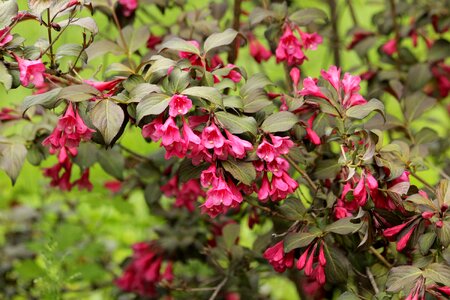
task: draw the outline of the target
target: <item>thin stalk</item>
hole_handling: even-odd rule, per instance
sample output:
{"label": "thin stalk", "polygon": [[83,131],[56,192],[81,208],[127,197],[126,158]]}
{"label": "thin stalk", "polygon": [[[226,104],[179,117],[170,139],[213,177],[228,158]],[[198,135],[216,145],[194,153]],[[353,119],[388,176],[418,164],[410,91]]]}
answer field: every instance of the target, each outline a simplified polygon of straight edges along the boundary
{"label": "thin stalk", "polygon": [[213,293],[209,299],[209,300],[213,300],[216,299],[219,293],[226,283],[228,279],[228,277],[226,277],[218,284]]}
{"label": "thin stalk", "polygon": [[394,266],[386,260],[373,246],[370,246],[369,249],[377,258],[381,262],[387,267],[390,269]]}
{"label": "thin stalk", "polygon": [[55,64],[55,57],[53,51],[53,50],[52,31],[50,15],[50,8],[48,8],[47,11],[47,29],[49,45],[50,56],[51,68],[54,69],[55,69],[56,65]]}
{"label": "thin stalk", "polygon": [[126,41],[125,37],[123,33],[122,28],[119,21],[116,13],[112,6],[111,8],[112,16],[115,24],[119,32],[119,36],[124,48],[125,49],[129,64],[132,69],[135,69],[136,67],[133,60],[132,59],[129,47]]}
{"label": "thin stalk", "polygon": [[[242,13],[241,7],[242,1],[243,0],[235,0],[234,3],[234,8],[233,25],[233,29],[239,32],[240,28],[240,17]],[[239,42],[239,36],[237,36],[233,44],[229,53],[228,58],[229,63],[233,64],[237,60],[238,54],[240,40]]]}
{"label": "thin stalk", "polygon": [[308,174],[297,165],[294,160],[292,160],[289,156],[285,155],[284,157],[295,170],[300,173],[310,186],[312,188],[316,191],[318,190],[318,187],[308,175]]}
{"label": "thin stalk", "polygon": [[340,48],[339,50],[340,44],[338,26],[338,20],[337,7],[336,0],[329,0],[328,3],[329,4],[331,20],[332,30],[331,34],[330,39],[331,46],[333,50],[333,54],[334,60],[335,65],[339,67],[341,65],[340,52]]}

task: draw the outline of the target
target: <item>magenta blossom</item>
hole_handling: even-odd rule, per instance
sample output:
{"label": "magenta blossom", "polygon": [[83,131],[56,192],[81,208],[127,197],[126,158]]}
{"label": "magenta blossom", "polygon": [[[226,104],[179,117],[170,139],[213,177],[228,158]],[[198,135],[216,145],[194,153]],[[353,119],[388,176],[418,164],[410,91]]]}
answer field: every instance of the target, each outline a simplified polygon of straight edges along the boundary
{"label": "magenta blossom", "polygon": [[0,30],[0,47],[2,47],[6,45],[8,43],[13,39],[13,37],[10,33],[10,28],[8,27],[6,27]]}
{"label": "magenta blossom", "polygon": [[250,55],[259,63],[269,60],[272,55],[272,52],[268,49],[267,49],[255,38],[250,38],[249,47],[250,51]]}
{"label": "magenta blossom", "polygon": [[392,39],[388,41],[387,41],[381,48],[383,52],[390,56],[391,56],[398,51],[397,46],[397,41],[396,39]]}
{"label": "magenta blossom", "polygon": [[264,139],[263,141],[258,147],[256,152],[259,158],[265,161],[270,162],[274,160],[279,154],[278,152],[273,145],[266,141],[268,140]]}
{"label": "magenta blossom", "polygon": [[294,251],[290,251],[289,253],[285,254],[284,249],[284,245],[283,241],[281,241],[271,247],[267,248],[264,253],[263,256],[272,266],[277,272],[282,273],[287,269],[292,267],[294,263]]}
{"label": "magenta blossom", "polygon": [[175,117],[179,115],[185,115],[192,107],[192,102],[188,97],[184,95],[179,95],[177,94],[172,96],[170,101],[169,104],[169,114],[171,117]]}
{"label": "magenta blossom", "polygon": [[278,46],[276,50],[276,58],[278,63],[282,61],[286,61],[289,66],[300,65],[307,59],[302,50],[302,46],[299,40],[292,32],[289,26],[285,26],[284,32],[280,39]]}
{"label": "magenta blossom", "polygon": [[26,87],[31,83],[38,87],[38,88],[44,84],[44,73],[46,69],[40,58],[37,60],[29,60],[23,59],[17,56],[15,56],[19,66],[21,84]]}
{"label": "magenta blossom", "polygon": [[202,212],[207,213],[211,217],[215,217],[219,214],[224,213],[230,208],[238,207],[243,200],[242,194],[238,190],[235,185],[231,180],[226,181],[221,175],[213,185],[212,188],[207,191],[207,197],[205,202],[202,206]]}
{"label": "magenta blossom", "polygon": [[138,0],[119,0],[119,4],[122,6],[123,10],[123,15],[126,17],[130,17],[138,7]]}
{"label": "magenta blossom", "polygon": [[323,39],[319,34],[315,33],[307,33],[300,30],[298,30],[303,43],[303,45],[305,49],[309,49],[316,50],[318,45],[322,43]]}

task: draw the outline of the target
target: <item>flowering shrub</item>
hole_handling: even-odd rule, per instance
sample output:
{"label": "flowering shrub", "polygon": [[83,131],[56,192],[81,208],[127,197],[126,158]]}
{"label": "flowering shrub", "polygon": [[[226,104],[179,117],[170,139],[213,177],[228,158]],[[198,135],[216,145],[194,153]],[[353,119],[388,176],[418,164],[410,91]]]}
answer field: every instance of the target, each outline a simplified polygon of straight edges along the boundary
{"label": "flowering shrub", "polygon": [[[373,17],[374,27],[361,28],[351,0],[347,2],[353,23],[345,53],[339,30],[336,2],[329,0],[330,15],[317,8],[300,8],[284,3],[262,1],[262,7],[236,0],[228,16],[225,3],[193,8],[183,1],[40,1],[30,1],[23,11],[14,0],[0,1],[0,81],[6,90],[27,88],[32,92],[15,107],[3,108],[0,113],[0,166],[15,183],[25,160],[41,169],[51,186],[67,192],[74,189],[92,191],[91,170],[96,164],[115,179],[104,183],[104,188],[126,200],[134,190],[143,193],[151,215],[165,221],[151,229],[153,238],[130,245],[133,253],[107,282],[116,284],[115,298],[128,294],[144,299],[267,299],[263,279],[281,272],[294,284],[303,299],[444,299],[450,296],[450,201],[448,139],[448,116],[449,68],[448,13],[444,1],[414,3],[392,0]],[[309,72],[307,66],[320,49],[329,49],[335,61],[317,73]],[[26,22],[43,27],[47,35],[35,40],[22,37],[20,24]],[[137,130],[150,149],[132,150],[124,139]],[[343,66],[342,57],[354,54],[361,59],[360,70]],[[420,172],[428,168],[439,170],[441,178],[437,184],[421,177]],[[104,34],[95,22],[104,17],[116,38]],[[57,41],[69,32],[79,35],[70,44]],[[243,230],[254,230],[251,249],[244,240]],[[158,24],[157,8],[162,17],[173,19],[171,25]],[[23,133],[9,129],[13,126],[27,126]],[[259,65],[261,72],[247,72],[251,65]],[[57,164],[45,168],[47,156]],[[279,75],[263,67],[271,63]],[[441,115],[437,118],[426,114],[427,110]],[[55,293],[62,293],[66,287],[62,284]],[[94,63],[103,56],[103,65]],[[233,28],[221,28],[230,22]]]}

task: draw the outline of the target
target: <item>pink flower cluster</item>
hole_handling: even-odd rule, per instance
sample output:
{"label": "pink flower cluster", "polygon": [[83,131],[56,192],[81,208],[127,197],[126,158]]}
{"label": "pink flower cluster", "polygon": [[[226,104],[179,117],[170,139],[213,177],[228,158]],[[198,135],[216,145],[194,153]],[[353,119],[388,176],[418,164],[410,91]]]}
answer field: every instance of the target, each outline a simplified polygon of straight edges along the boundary
{"label": "pink flower cluster", "polygon": [[157,296],[157,286],[161,281],[172,282],[174,277],[172,268],[172,262],[168,261],[164,264],[166,265],[164,270],[162,273],[162,265],[166,260],[162,254],[162,252],[155,242],[146,243],[142,242],[133,245],[133,255],[130,262],[125,269],[123,274],[115,282],[119,288],[127,292],[133,292],[145,297],[153,297]]}
{"label": "pink flower cluster", "polygon": [[119,4],[121,5],[123,14],[126,17],[130,17],[138,7],[138,0],[119,0]]}
{"label": "pink flower cluster", "polygon": [[285,254],[284,249],[284,244],[283,240],[273,246],[266,249],[263,255],[264,258],[271,264],[275,271],[282,273],[287,269],[292,267],[294,264],[294,251],[290,251],[289,253]]}
{"label": "pink flower cluster", "polygon": [[322,43],[322,37],[316,33],[309,34],[300,30],[297,25],[296,29],[299,34],[300,38],[297,38],[292,31],[291,27],[287,23],[284,28],[284,32],[280,39],[278,46],[275,53],[277,62],[285,61],[289,66],[300,65],[307,59],[306,55],[304,54],[304,50],[311,49],[316,50],[318,45]]}
{"label": "pink flower cluster", "polygon": [[[260,160],[253,162],[257,171],[262,173],[262,181],[261,186],[257,192],[259,200],[266,201],[269,197],[273,201],[277,201],[285,199],[290,194],[294,192],[298,187],[298,183],[290,177],[287,171],[289,170],[289,163],[280,155],[286,155],[294,144],[288,137],[280,137],[271,134],[270,136],[272,143],[269,142],[264,138],[262,143],[258,147],[256,152]],[[271,178],[269,182],[269,177]]]}
{"label": "pink flower cluster", "polygon": [[212,164],[208,169],[203,171],[201,175],[201,183],[203,187],[208,189],[206,196],[206,200],[204,204],[202,204],[202,212],[207,214],[211,217],[215,217],[220,214],[224,213],[231,208],[237,208],[243,200],[243,196],[231,179],[225,180],[223,173],[219,173],[214,164]]}
{"label": "pink flower cluster", "polygon": [[[338,95],[338,100],[345,110],[353,106],[365,104],[367,101],[359,94],[361,77],[357,76],[353,76],[348,73],[345,73],[343,78],[341,81],[341,70],[335,66],[331,66],[328,71],[321,70],[322,77],[335,89]],[[317,84],[317,80],[310,77],[308,77],[303,80],[303,88],[300,92],[301,95],[321,98],[331,102],[321,89]]]}
{"label": "pink flower cluster", "polygon": [[44,73],[46,69],[40,58],[37,60],[31,60],[23,59],[15,55],[15,57],[18,63],[20,74],[20,80],[22,85],[26,87],[31,83],[37,88],[41,88],[44,84]]}
{"label": "pink flower cluster", "polygon": [[175,207],[185,207],[190,212],[194,211],[196,202],[199,197],[205,197],[205,192],[202,190],[198,179],[192,179],[186,182],[179,185],[178,180],[178,176],[173,176],[165,185],[161,186],[161,191],[168,197],[175,197],[176,200],[174,204]]}
{"label": "pink flower cluster", "polygon": [[[80,142],[90,140],[91,136],[94,131],[86,126],[86,125],[79,115],[77,110],[73,106],[70,101],[64,114],[59,120],[57,125],[53,131],[42,143],[45,146],[49,147],[49,152],[52,154],[56,154],[58,158],[58,163],[54,166],[44,170],[44,174],[52,179],[51,184],[53,186],[58,186],[64,190],[69,190],[75,185],[90,190],[92,189],[92,185],[89,181],[89,169],[86,169],[83,173],[80,179],[71,184],[70,180],[72,165],[70,157],[75,157],[78,153],[78,147]],[[60,176],[61,170],[63,172]]]}

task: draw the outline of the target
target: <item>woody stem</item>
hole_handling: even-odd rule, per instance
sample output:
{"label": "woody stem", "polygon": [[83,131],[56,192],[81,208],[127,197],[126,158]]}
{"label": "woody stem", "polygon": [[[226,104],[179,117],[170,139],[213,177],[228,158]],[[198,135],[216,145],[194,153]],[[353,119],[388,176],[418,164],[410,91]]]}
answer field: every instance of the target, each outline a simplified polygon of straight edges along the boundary
{"label": "woody stem", "polygon": [[318,187],[308,175],[305,171],[298,166],[295,161],[288,156],[286,155],[284,155],[284,157],[295,170],[301,174],[303,178],[307,181],[311,188],[313,188],[316,192],[318,189]]}

